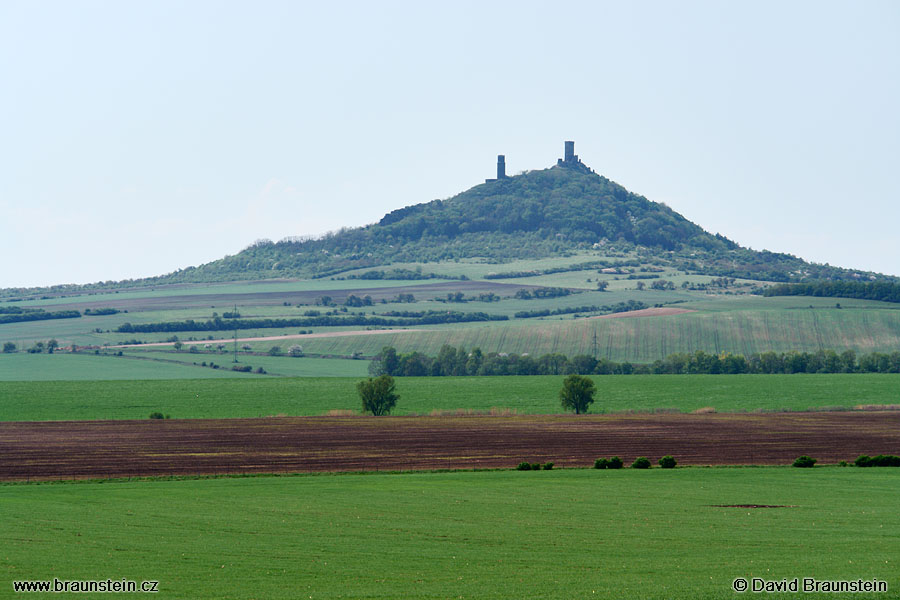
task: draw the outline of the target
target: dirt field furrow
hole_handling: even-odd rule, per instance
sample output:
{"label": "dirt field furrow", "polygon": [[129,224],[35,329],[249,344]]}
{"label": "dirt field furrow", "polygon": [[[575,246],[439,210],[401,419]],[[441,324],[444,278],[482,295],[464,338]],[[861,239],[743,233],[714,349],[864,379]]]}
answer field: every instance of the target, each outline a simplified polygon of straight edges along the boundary
{"label": "dirt field furrow", "polygon": [[628,463],[640,455],[655,459],[670,453],[683,465],[788,464],[800,454],[809,454],[825,464],[853,460],[860,454],[900,454],[900,412],[848,412],[690,415],[682,414],[647,415],[388,417],[303,417],[213,420],[31,422],[0,423],[0,480],[89,478],[152,475],[281,472],[390,470],[449,468],[512,467],[522,461],[541,462],[552,461],[558,466],[590,466],[596,457],[618,455]]}

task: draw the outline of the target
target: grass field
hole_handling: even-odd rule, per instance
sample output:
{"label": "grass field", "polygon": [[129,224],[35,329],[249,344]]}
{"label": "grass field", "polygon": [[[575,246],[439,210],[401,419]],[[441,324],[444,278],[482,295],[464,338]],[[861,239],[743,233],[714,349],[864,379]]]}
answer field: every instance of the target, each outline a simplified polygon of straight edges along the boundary
{"label": "grass field", "polygon": [[[371,292],[377,300],[374,306],[350,309],[351,313],[379,314],[388,311],[475,311],[510,317],[509,321],[481,322],[417,327],[422,333],[309,339],[302,342],[307,353],[333,356],[374,355],[386,344],[405,352],[416,350],[434,356],[443,344],[468,348],[479,347],[485,352],[527,353],[533,356],[553,352],[571,355],[594,352],[595,335],[597,355],[620,362],[649,363],[676,352],[696,352],[748,354],[767,351],[814,351],[822,349],[891,352],[900,346],[900,307],[895,304],[835,298],[782,297],[770,299],[716,288],[715,293],[678,289],[670,291],[634,290],[634,280],[610,280],[609,292],[586,291],[562,297],[536,300],[514,299],[515,284],[593,287],[598,276],[595,269],[508,280],[455,282],[413,281],[322,280],[185,286],[30,301],[19,304],[59,308],[116,307],[127,312],[105,316],[0,324],[0,342],[13,341],[21,351],[39,340],[57,339],[62,346],[119,344],[134,339],[159,343],[172,337],[173,333],[115,333],[116,328],[126,322],[141,324],[193,319],[201,322],[236,308],[247,318],[301,317],[306,310],[338,310],[311,306],[322,295],[332,294],[340,299],[350,291],[362,295]],[[648,305],[668,304],[697,311],[678,315],[620,319],[577,319],[570,315],[522,319],[513,318],[517,311],[610,305],[634,299]],[[494,271],[557,267],[590,257],[589,255],[503,265],[448,263],[446,272],[465,267],[473,278]],[[437,300],[458,287],[470,298],[490,289],[505,298],[498,302],[445,303]],[[240,330],[239,337],[296,335],[311,328],[305,327]],[[215,344],[232,336],[233,331],[177,331],[180,340],[216,338]],[[417,302],[380,304],[379,299],[391,300],[399,289],[414,293]],[[362,329],[358,327],[314,327],[316,334]],[[255,352],[266,352],[272,343],[251,343]],[[673,281],[691,277],[665,274]],[[179,377],[171,371],[153,377]]]}
{"label": "grass field", "polygon": [[[208,380],[118,381],[32,381],[0,382],[0,421],[111,419],[145,419],[153,411],[171,414],[173,418],[229,418],[277,415],[321,415],[330,410],[359,410],[360,403],[355,386],[363,377],[339,378],[320,377],[279,378],[243,375],[237,378]],[[687,412],[711,406],[720,412],[799,410],[836,406],[849,408],[861,404],[900,404],[900,374],[824,374],[820,375],[688,375],[594,376],[598,392],[590,412],[649,411],[665,409]],[[562,412],[558,398],[563,376],[517,377],[396,378],[396,388],[400,398],[393,414],[399,415],[461,410],[488,411],[497,406],[528,414],[553,414]],[[219,373],[210,369],[196,369],[200,373]]]}
{"label": "grass field", "polygon": [[[12,580],[157,579],[162,598],[634,598],[733,599],[732,581],[737,577],[774,579],[812,577],[822,580],[880,580],[888,582],[890,594],[826,595],[830,598],[885,598],[896,594],[900,520],[895,501],[900,475],[896,469],[691,468],[641,471],[561,470],[523,473],[512,471],[243,478],[0,486],[0,573],[0,597],[13,597]],[[784,505],[765,509],[716,507],[737,504]]]}

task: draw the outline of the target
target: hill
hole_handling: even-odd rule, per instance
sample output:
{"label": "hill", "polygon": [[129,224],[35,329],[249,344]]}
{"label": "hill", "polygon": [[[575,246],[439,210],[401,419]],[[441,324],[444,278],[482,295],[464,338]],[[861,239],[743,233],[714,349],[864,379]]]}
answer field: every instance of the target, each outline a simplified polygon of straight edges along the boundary
{"label": "hill", "polygon": [[[518,259],[564,256],[587,250],[602,250],[607,257],[639,254],[640,262],[650,262],[696,274],[747,278],[764,281],[778,281],[878,279],[878,275],[808,263],[792,255],[746,249],[721,235],[711,234],[662,203],[653,202],[598,174],[567,152],[567,159],[550,168],[489,180],[446,200],[437,200],[393,210],[373,225],[337,231],[317,239],[288,238],[275,243],[268,240],[259,241],[235,255],[150,280],[161,283],[218,281],[283,277],[330,277],[350,270],[380,267],[398,262],[437,262],[476,258],[493,264]],[[425,279],[429,273],[395,272],[385,278]],[[613,260],[591,266],[617,266]],[[374,272],[369,277],[384,277]]]}

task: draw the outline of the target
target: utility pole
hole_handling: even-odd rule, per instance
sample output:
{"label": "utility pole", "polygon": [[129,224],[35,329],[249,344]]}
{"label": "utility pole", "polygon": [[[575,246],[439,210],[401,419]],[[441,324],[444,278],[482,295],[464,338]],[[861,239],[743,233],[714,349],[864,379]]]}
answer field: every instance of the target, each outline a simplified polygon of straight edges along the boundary
{"label": "utility pole", "polygon": [[236,303],[233,312],[233,317],[235,320],[234,339],[233,362],[238,364],[237,351],[237,314]]}
{"label": "utility pole", "polygon": [[593,358],[598,359],[598,342],[597,335],[596,326],[594,326],[592,336],[592,354]]}

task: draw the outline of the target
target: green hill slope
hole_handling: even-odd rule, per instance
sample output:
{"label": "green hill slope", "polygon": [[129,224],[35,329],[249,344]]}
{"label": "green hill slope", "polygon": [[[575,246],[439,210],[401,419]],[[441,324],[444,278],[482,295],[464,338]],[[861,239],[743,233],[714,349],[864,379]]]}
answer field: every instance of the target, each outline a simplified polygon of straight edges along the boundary
{"label": "green hill slope", "polygon": [[[481,184],[453,197],[398,209],[384,216],[377,224],[341,231],[316,239],[286,239],[276,243],[260,241],[233,256],[157,278],[161,282],[213,281],[281,277],[328,277],[354,269],[382,267],[397,262],[450,261],[476,258],[496,263],[512,260],[561,256],[587,250],[602,250],[607,256],[639,253],[660,263],[692,273],[773,281],[870,278],[875,275],[812,264],[790,255],[749,250],[722,236],[710,234],[670,208],[633,193],[579,163],[574,166],[559,165]],[[401,272],[395,277],[423,278],[429,275]]]}

